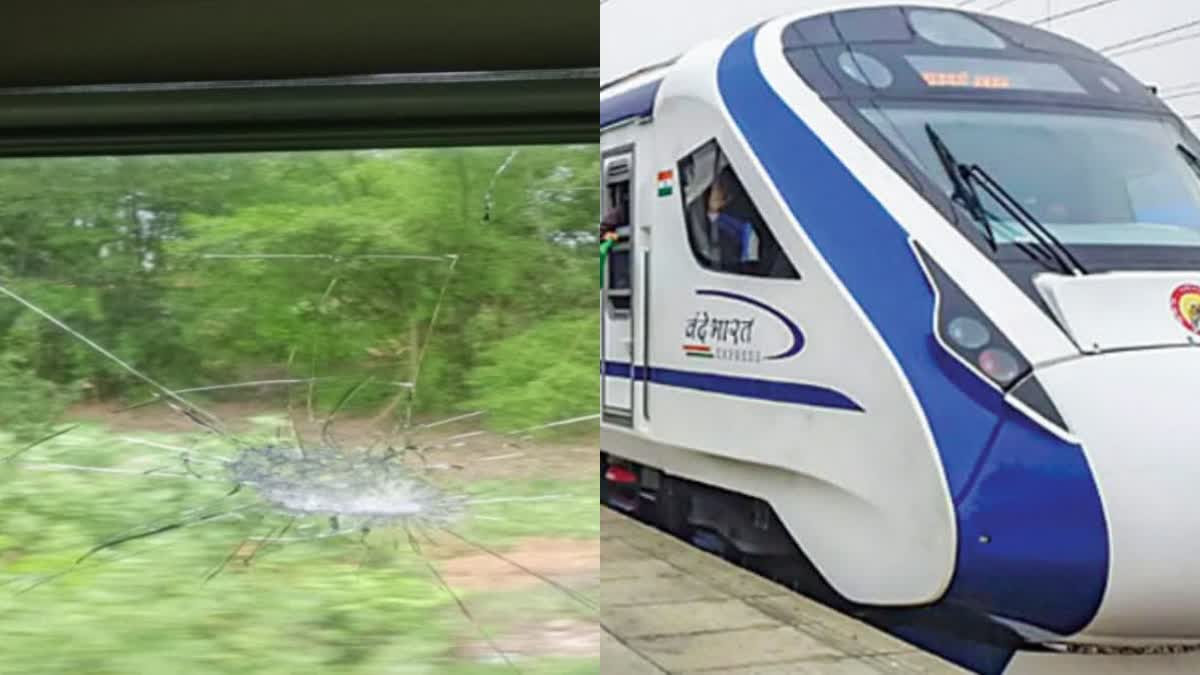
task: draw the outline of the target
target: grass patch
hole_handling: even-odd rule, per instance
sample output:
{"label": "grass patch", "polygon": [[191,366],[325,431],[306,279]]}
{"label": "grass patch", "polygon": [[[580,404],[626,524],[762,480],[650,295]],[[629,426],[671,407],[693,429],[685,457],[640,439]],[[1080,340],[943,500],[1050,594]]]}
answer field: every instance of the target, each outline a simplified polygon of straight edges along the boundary
{"label": "grass patch", "polygon": [[[0,634],[6,638],[0,673],[75,672],[102,675],[155,674],[166,672],[279,675],[301,672],[342,673],[458,673],[463,675],[509,672],[503,663],[479,663],[455,654],[474,629],[399,533],[372,533],[365,546],[354,536],[291,544],[259,553],[250,566],[232,562],[225,572],[206,583],[204,578],[244,537],[264,534],[268,524],[251,517],[175,531],[104,552],[63,577],[22,594],[13,592],[31,575],[50,574],[70,567],[84,551],[118,532],[216,500],[228,486],[196,480],[33,470],[33,464],[54,462],[145,471],[158,464],[177,467],[171,456],[131,444],[101,426],[88,424],[23,455],[30,464],[0,465],[0,583]],[[457,486],[483,500],[563,495],[556,501],[500,501],[475,507],[478,516],[458,528],[469,537],[501,551],[527,537],[597,538],[599,534],[596,481],[527,480],[481,481]],[[532,591],[460,594],[494,633],[531,620],[581,619],[581,610],[552,589],[540,586]],[[598,655],[586,658],[538,658],[519,664],[524,673],[598,673]],[[196,442],[199,436],[137,434],[138,438],[182,446]],[[0,454],[21,445],[12,437],[0,439]]]}

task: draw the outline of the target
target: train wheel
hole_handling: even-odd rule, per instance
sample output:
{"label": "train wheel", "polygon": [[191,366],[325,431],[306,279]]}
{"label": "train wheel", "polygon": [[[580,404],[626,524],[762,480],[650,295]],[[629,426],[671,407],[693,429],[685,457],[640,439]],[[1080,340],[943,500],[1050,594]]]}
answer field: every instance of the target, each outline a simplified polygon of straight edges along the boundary
{"label": "train wheel", "polygon": [[690,505],[690,500],[685,483],[669,476],[663,476],[658,493],[656,518],[659,528],[674,536],[686,539],[689,533],[688,518],[688,512]]}

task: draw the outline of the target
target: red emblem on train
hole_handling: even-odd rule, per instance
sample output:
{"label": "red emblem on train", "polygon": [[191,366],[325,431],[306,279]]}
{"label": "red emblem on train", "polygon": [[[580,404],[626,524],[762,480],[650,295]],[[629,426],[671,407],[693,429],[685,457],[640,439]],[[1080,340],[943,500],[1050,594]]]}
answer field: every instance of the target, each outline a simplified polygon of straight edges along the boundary
{"label": "red emblem on train", "polygon": [[1184,284],[1174,290],[1171,300],[1172,309],[1177,319],[1192,333],[1200,334],[1200,286],[1193,284]]}

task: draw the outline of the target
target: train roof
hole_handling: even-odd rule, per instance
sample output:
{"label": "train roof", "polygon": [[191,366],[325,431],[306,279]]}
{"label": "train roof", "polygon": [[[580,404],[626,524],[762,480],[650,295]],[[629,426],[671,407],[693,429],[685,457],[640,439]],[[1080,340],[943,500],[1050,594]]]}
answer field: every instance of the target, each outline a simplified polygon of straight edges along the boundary
{"label": "train roof", "polygon": [[[837,45],[859,45],[868,46],[906,43],[916,36],[909,22],[909,13],[915,10],[956,13],[967,17],[987,31],[991,31],[1019,53],[1041,55],[1066,62],[1089,62],[1098,68],[1112,67],[1132,79],[1123,69],[1095,50],[1051,31],[968,9],[915,3],[889,3],[876,1],[833,5],[779,15],[757,24],[783,25],[781,48],[791,56],[805,50],[820,49]],[[671,65],[682,57],[640,69],[606,84],[601,91],[601,130],[633,119],[646,119],[653,116],[655,101],[661,83],[668,76]],[[1145,86],[1138,82],[1140,93],[1125,97],[1141,108],[1162,108],[1161,102],[1147,92]],[[956,53],[969,44],[955,46],[947,42],[948,53]],[[797,72],[804,75],[804,69],[794,63]],[[826,64],[815,69],[828,68]]]}

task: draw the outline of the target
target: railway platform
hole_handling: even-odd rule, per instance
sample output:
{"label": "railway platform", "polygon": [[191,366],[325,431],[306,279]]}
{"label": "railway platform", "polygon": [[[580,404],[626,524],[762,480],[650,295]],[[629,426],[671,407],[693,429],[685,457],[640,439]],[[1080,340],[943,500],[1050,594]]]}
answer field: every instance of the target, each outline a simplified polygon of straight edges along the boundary
{"label": "railway platform", "polygon": [[608,509],[601,508],[601,618],[604,630],[601,660],[604,675],[650,675],[700,673],[727,673],[733,675],[854,675],[903,674],[948,675],[968,672],[891,636]]}

